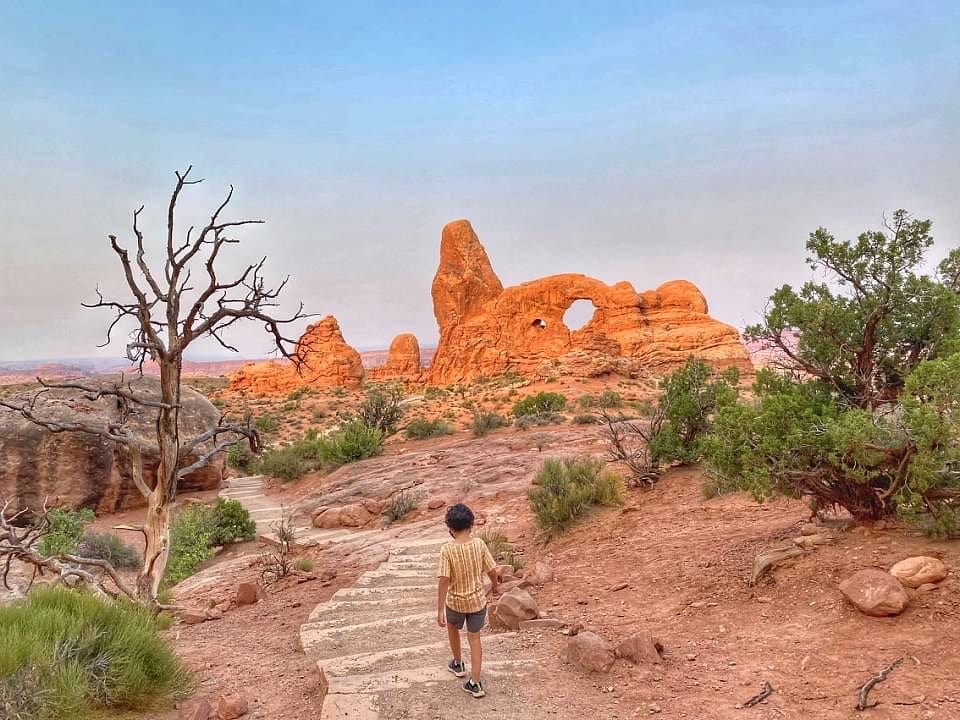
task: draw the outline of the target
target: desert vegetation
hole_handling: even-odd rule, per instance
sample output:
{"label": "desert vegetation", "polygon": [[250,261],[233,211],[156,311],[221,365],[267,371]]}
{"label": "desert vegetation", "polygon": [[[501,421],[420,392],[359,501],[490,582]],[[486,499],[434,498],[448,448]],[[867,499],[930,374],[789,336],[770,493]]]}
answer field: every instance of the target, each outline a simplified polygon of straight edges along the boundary
{"label": "desert vegetation", "polygon": [[214,506],[191,503],[182,508],[175,516],[170,533],[170,556],[163,587],[169,587],[194,574],[205,561],[212,557],[214,548],[232,542],[253,540],[256,534],[256,526],[249,513],[238,501],[219,498]]}
{"label": "desert vegetation", "polygon": [[624,494],[624,484],[620,476],[597,459],[587,457],[574,459],[547,459],[533,481],[533,485],[528,494],[529,506],[538,527],[548,537],[556,535],[595,505],[610,506],[622,503]]}

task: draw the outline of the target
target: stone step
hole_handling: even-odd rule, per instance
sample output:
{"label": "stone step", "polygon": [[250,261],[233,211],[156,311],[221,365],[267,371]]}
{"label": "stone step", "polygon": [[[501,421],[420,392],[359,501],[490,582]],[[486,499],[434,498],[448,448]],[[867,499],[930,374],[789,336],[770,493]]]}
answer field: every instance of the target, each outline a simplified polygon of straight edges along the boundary
{"label": "stone step", "polygon": [[[329,678],[342,676],[392,672],[421,667],[434,666],[445,667],[450,660],[448,643],[445,631],[435,626],[439,639],[430,642],[374,652],[364,652],[333,657],[319,661],[318,665]],[[484,659],[494,661],[524,657],[524,653],[516,651],[518,640],[518,633],[503,633],[499,634],[485,633],[483,637]],[[463,647],[467,649],[466,638],[463,638]]]}
{"label": "stone step", "polygon": [[385,599],[393,597],[409,598],[414,597],[436,598],[436,583],[405,586],[371,587],[354,587],[338,590],[332,597],[336,600],[368,600]]}
{"label": "stone step", "polygon": [[389,612],[393,612],[394,616],[406,614],[412,614],[430,609],[436,609],[436,595],[432,597],[412,597],[404,598],[390,597],[386,599],[329,601],[316,606],[308,618],[308,624],[334,622],[344,619],[351,619],[355,622],[363,622]]}
{"label": "stone step", "polygon": [[353,653],[360,649],[371,652],[392,650],[432,641],[445,631],[437,626],[435,610],[421,613],[393,618],[375,620],[360,624],[322,629],[301,631],[300,639],[304,653],[321,660]]}
{"label": "stone step", "polygon": [[417,559],[422,559],[424,555],[436,557],[439,552],[441,547],[448,542],[449,538],[445,540],[437,537],[429,538],[430,537],[415,541],[405,541],[402,547],[399,547],[390,554],[398,556],[422,556]]}
{"label": "stone step", "polygon": [[439,560],[439,551],[432,553],[404,554],[404,555],[393,553],[389,556],[387,562],[396,563],[428,563],[436,567]]}
{"label": "stone step", "polygon": [[380,587],[425,585],[436,581],[436,574],[419,570],[373,570],[365,573],[356,580],[355,587]]}
{"label": "stone step", "polygon": [[389,560],[381,564],[378,569],[385,570],[420,570],[429,571],[434,574],[438,567],[438,561],[436,558],[432,561],[428,562],[408,562],[393,560]]}
{"label": "stone step", "polygon": [[[337,677],[328,676],[329,686],[328,692],[338,694],[376,694],[385,691],[406,689],[418,684],[446,683],[459,680],[450,673],[445,664],[449,659],[445,654],[443,662],[420,667],[363,674],[353,674]],[[482,668],[482,679],[498,678],[521,671],[534,665],[531,660],[487,660],[485,657]]]}

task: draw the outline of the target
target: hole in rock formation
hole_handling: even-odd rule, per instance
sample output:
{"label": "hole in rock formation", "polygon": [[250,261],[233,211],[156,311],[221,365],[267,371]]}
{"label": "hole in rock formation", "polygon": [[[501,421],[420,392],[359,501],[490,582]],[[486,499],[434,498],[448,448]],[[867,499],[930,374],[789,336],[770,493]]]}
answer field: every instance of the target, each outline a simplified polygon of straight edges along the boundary
{"label": "hole in rock formation", "polygon": [[545,329],[547,326],[546,320],[538,318],[533,320],[532,326],[539,329]]}
{"label": "hole in rock formation", "polygon": [[582,329],[585,325],[589,323],[597,308],[590,299],[579,299],[574,301],[566,311],[563,317],[563,322],[570,331],[574,331]]}

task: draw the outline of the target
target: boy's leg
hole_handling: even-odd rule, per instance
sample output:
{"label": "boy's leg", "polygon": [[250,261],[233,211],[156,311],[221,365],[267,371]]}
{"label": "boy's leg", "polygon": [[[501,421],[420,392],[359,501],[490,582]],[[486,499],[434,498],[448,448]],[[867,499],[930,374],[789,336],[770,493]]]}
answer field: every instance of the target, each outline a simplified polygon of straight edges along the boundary
{"label": "boy's leg", "polygon": [[470,678],[473,683],[479,683],[480,679],[482,662],[482,649],[480,632],[468,632],[467,635],[470,648],[471,657]]}
{"label": "boy's leg", "polygon": [[458,663],[462,663],[462,655],[460,633],[458,628],[448,621],[447,625],[448,637],[449,642],[453,659]]}

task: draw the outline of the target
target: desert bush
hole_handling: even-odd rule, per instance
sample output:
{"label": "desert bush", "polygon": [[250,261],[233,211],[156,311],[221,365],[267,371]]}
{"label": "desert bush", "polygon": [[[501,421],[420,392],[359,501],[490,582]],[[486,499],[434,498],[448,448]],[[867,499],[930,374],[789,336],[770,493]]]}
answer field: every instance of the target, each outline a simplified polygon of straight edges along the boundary
{"label": "desert bush", "polygon": [[249,511],[237,500],[219,498],[211,509],[209,521],[211,526],[211,533],[209,542],[214,546],[240,541],[250,541],[256,537],[256,523],[251,517]]}
{"label": "desert bush", "polygon": [[287,412],[291,412],[295,410],[299,407],[299,403],[291,401],[284,403],[281,407],[281,411],[286,413]]}
{"label": "desert bush", "polygon": [[134,546],[123,542],[120,538],[109,532],[101,533],[88,531],[84,534],[77,547],[77,554],[83,557],[101,559],[108,561],[116,568],[127,569],[137,568],[140,564],[140,554]]}
{"label": "desert bush", "polygon": [[424,439],[452,434],[454,430],[453,426],[449,423],[441,419],[436,419],[428,420],[424,418],[415,418],[408,423],[404,430],[404,436],[410,439]]}
{"label": "desert bush", "polygon": [[541,392],[527,397],[515,403],[512,410],[514,417],[519,418],[524,416],[548,413],[556,413],[562,411],[566,405],[566,399],[564,395],[554,392]]}
{"label": "desert bush", "polygon": [[52,508],[48,513],[49,528],[40,541],[37,547],[38,553],[46,557],[57,555],[62,553],[73,554],[83,536],[85,526],[94,520],[94,512],[86,507],[76,510],[65,508]]}
{"label": "desert bush", "polygon": [[302,450],[296,445],[277,448],[272,448],[264,452],[256,464],[257,472],[286,481],[292,481],[297,479],[307,472],[309,468],[301,454]]}
{"label": "desert bush", "polygon": [[517,417],[515,424],[518,429],[525,430],[531,427],[565,423],[566,417],[556,412],[550,412],[546,411],[539,413]]}
{"label": "desert bush", "polygon": [[256,462],[256,457],[250,449],[248,444],[244,442],[239,442],[229,447],[227,451],[226,461],[228,466],[242,472],[249,472]]}
{"label": "desert bush", "polygon": [[298,558],[294,561],[294,568],[299,571],[304,572],[312,572],[315,566],[314,560],[306,556]]}
{"label": "desert bush", "polygon": [[398,521],[414,510],[418,506],[422,499],[422,494],[404,490],[393,497],[384,504],[383,513],[391,523]]}
{"label": "desert bush", "polygon": [[195,573],[203,562],[210,558],[213,545],[211,541],[213,532],[210,520],[210,508],[201,504],[191,503],[182,508],[175,516],[170,526],[170,551],[164,579],[164,587],[171,587]]}
{"label": "desert bush", "polygon": [[275,432],[279,427],[279,423],[273,415],[269,414],[264,414],[257,417],[253,423],[258,431],[266,433]]}
{"label": "desert bush", "polygon": [[492,527],[482,527],[475,535],[483,540],[492,555],[495,559],[500,560],[507,554],[513,552],[513,547],[502,530]]}
{"label": "desert bush", "polygon": [[649,440],[650,459],[657,465],[696,462],[700,456],[698,441],[710,428],[711,416],[717,408],[731,404],[737,399],[739,376],[737,368],[731,367],[716,376],[704,361],[690,356],[684,366],[671,373],[662,383],[655,418],[657,425]]}
{"label": "desert bush", "polygon": [[585,411],[591,410],[597,407],[598,401],[596,396],[591,394],[584,394],[577,398],[575,404],[578,409]]}
{"label": "desert bush", "polygon": [[579,414],[574,415],[572,422],[579,425],[596,424],[600,422],[600,420],[597,415],[587,413]]}
{"label": "desert bush", "polygon": [[384,432],[377,427],[371,426],[361,420],[352,420],[344,425],[335,433],[319,438],[315,444],[315,457],[328,467],[333,467],[379,455],[382,451]]}
{"label": "desert bush", "polygon": [[561,532],[593,505],[614,505],[622,503],[625,488],[622,479],[614,472],[603,467],[603,463],[595,458],[578,458],[574,459],[547,459],[535,478],[534,485],[528,492],[529,504],[537,525],[546,536],[553,536]]}
{"label": "desert bush", "polygon": [[189,693],[191,686],[190,676],[158,634],[155,622],[148,612],[126,601],[105,602],[89,594],[62,588],[37,587],[24,599],[0,608],[0,710],[11,720],[55,720],[68,717],[80,720],[111,710],[139,713]]}
{"label": "desert bush", "polygon": [[621,395],[616,391],[607,389],[602,392],[597,399],[597,403],[599,407],[607,409],[615,409],[623,406],[623,401]]}
{"label": "desert bush", "polygon": [[509,424],[509,421],[501,415],[479,408],[474,408],[471,429],[474,436],[481,437],[486,435],[494,430]]}
{"label": "desert bush", "polygon": [[292,516],[283,508],[280,519],[271,525],[277,542],[267,551],[260,555],[261,579],[265,584],[270,584],[289,575],[295,567],[295,562],[292,556],[292,552],[296,537],[296,530]]}
{"label": "desert bush", "polygon": [[307,388],[303,387],[296,389],[292,391],[285,397],[288,402],[297,402],[307,394]]}
{"label": "desert bush", "polygon": [[358,415],[365,425],[379,430],[385,438],[396,432],[398,424],[403,414],[403,409],[400,403],[403,398],[403,388],[397,384],[388,386],[373,386],[367,391],[358,411]]}

